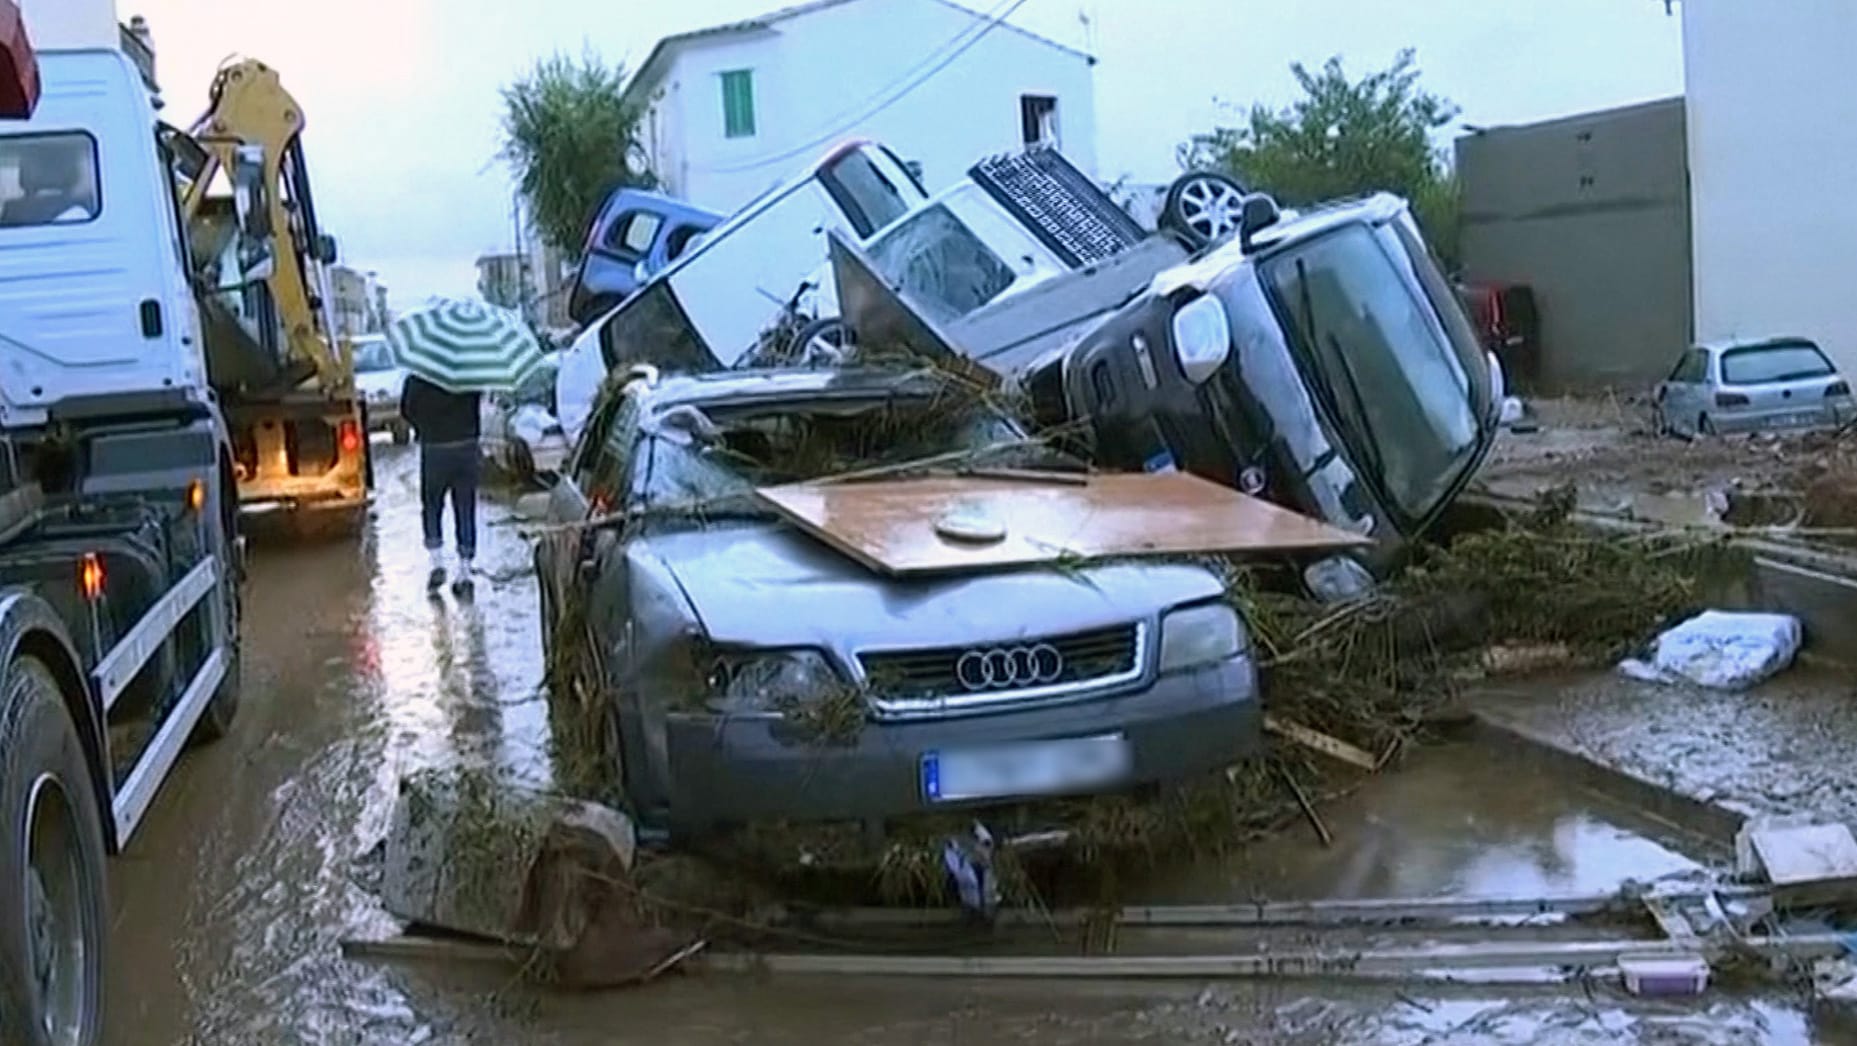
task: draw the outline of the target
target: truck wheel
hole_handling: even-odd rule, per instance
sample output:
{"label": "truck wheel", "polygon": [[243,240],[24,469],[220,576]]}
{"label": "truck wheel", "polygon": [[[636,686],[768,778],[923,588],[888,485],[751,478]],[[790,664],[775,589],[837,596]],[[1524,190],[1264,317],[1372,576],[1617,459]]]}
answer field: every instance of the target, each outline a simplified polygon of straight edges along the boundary
{"label": "truck wheel", "polygon": [[83,748],[51,672],[38,659],[22,655],[10,665],[0,691],[0,826],[0,1025],[17,1041],[39,1046],[97,1043],[101,1033],[105,930],[104,846],[99,812]]}

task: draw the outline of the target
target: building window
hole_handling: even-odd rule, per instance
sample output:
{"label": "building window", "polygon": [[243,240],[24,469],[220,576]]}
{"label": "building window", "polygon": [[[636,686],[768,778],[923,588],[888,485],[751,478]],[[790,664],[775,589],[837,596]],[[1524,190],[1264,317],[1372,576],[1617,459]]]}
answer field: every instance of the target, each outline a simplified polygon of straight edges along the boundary
{"label": "building window", "polygon": [[1058,114],[1058,101],[1054,96],[1022,95],[1021,103],[1022,141],[1027,145],[1048,144],[1054,146],[1059,145]]}
{"label": "building window", "polygon": [[721,76],[725,136],[729,138],[751,137],[756,133],[752,73],[749,69],[723,72]]}

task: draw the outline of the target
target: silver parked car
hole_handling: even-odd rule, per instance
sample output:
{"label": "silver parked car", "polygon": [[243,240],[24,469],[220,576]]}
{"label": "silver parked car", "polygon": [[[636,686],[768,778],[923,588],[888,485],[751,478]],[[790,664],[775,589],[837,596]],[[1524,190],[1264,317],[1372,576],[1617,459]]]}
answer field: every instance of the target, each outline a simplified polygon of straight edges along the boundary
{"label": "silver parked car", "polygon": [[[555,633],[563,579],[575,578],[606,666],[606,737],[616,740],[627,803],[642,824],[684,835],[763,820],[881,823],[902,815],[1061,794],[1101,793],[1213,771],[1257,750],[1262,720],[1249,634],[1214,572],[1200,565],[1156,561],[1047,566],[902,579],[880,574],[780,520],[752,494],[756,486],[972,452],[990,465],[1045,469],[1081,467],[1031,443],[1010,418],[930,373],[848,368],[753,370],[674,378],[638,377],[600,402],[550,499],[552,521],[565,524],[623,509],[626,520],[537,544],[544,633]],[[802,729],[808,704],[850,696],[855,737],[826,743]]]}
{"label": "silver parked car", "polygon": [[1722,433],[1800,429],[1843,425],[1857,418],[1857,400],[1853,400],[1851,387],[1816,343],[1802,336],[1707,343],[1687,349],[1668,378],[1654,392],[1654,425],[1659,434],[1708,435]]}

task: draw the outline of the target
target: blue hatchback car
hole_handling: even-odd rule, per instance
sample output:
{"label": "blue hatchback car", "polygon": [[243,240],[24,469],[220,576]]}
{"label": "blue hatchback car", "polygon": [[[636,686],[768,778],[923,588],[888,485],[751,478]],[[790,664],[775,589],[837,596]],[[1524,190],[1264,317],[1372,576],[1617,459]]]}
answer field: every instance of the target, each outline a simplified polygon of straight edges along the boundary
{"label": "blue hatchback car", "polygon": [[726,216],[659,193],[621,188],[610,195],[590,227],[569,302],[570,316],[576,324],[585,325],[618,305],[652,275],[678,258],[700,234],[719,224]]}

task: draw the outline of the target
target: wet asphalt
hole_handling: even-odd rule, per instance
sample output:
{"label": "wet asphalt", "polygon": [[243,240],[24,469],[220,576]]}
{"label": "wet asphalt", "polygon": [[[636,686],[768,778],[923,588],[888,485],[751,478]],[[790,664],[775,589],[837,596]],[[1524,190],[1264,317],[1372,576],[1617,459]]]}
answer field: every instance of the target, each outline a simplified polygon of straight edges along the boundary
{"label": "wet asphalt", "polygon": [[[728,1043],[920,1043],[1555,1042],[1792,1043],[1817,1039],[1799,1008],[1784,1000],[1727,998],[1652,1007],[1609,993],[1476,988],[1381,989],[1316,983],[1255,985],[902,982],[683,977],[625,993],[567,994],[526,987],[501,970],[400,966],[343,959],[343,938],[388,936],[397,929],[353,878],[356,859],[383,835],[399,775],[433,765],[493,766],[539,785],[549,781],[534,580],[508,497],[486,493],[477,592],[471,600],[425,594],[413,451],[376,443],[379,491],[362,538],[316,545],[265,540],[254,547],[246,599],[244,704],[231,736],[186,758],[124,855],[112,861],[107,1044]],[[1263,897],[1501,895],[1611,890],[1622,882],[1696,868],[1698,856],[1645,820],[1540,772],[1503,765],[1469,747],[1432,751],[1324,814],[1337,842],[1330,848],[1295,830],[1228,861],[1163,867],[1134,891],[1144,900],[1205,902]]]}

